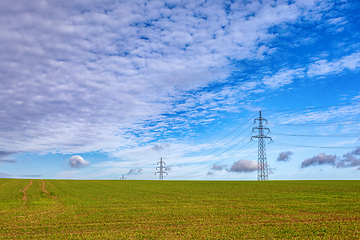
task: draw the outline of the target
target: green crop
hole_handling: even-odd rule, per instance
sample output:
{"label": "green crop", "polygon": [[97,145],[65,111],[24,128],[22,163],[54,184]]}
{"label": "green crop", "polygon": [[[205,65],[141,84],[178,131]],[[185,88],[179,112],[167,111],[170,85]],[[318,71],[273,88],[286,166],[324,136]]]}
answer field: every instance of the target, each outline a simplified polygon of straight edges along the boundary
{"label": "green crop", "polygon": [[0,239],[7,239],[260,239],[288,239],[292,238],[305,239],[360,239],[360,181],[109,181],[95,180],[91,181],[51,180],[0,179]]}

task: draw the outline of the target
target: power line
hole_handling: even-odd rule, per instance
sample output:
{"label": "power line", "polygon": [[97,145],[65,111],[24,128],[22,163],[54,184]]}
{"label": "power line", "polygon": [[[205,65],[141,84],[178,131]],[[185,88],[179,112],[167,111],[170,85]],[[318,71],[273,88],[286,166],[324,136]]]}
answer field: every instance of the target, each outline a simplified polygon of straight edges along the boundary
{"label": "power line", "polygon": [[276,145],[289,146],[299,147],[312,148],[317,148],[334,149],[351,149],[358,148],[353,146],[349,147],[338,147],[330,146],[332,147],[328,146],[317,146],[301,145],[293,144],[277,142],[272,143]]}
{"label": "power line", "polygon": [[[212,165],[215,165],[220,163],[226,160],[234,155],[234,154],[230,156],[226,159],[223,159],[215,163],[210,163],[212,164],[208,165],[211,161],[211,160],[215,159],[221,155],[229,151],[233,148],[238,145],[240,141],[239,142],[222,152],[215,156],[214,156],[206,161],[204,162],[202,162],[196,165],[198,168],[198,166],[207,164],[206,166],[200,169],[199,169],[195,172],[190,173],[186,175],[186,176],[195,174],[208,168]],[[252,142],[247,142],[244,146],[240,147],[236,152],[238,152],[246,147]]]}
{"label": "power line", "polygon": [[[197,163],[198,164],[193,164],[193,166],[198,166],[207,164],[218,157],[229,151],[238,145],[247,138],[243,138],[233,145],[220,153],[203,162]],[[237,150],[238,151],[243,148],[251,142],[247,142],[244,146]],[[222,160],[216,163],[215,164],[219,164],[217,163],[221,162],[225,160]],[[210,166],[206,166],[204,169],[209,167]],[[252,134],[247,135],[249,136]],[[213,165],[214,165],[214,164],[210,164]]]}
{"label": "power line", "polygon": [[[193,175],[198,174],[206,169],[207,169],[212,165],[216,165],[228,159],[224,159],[219,161],[215,163],[214,163],[209,166],[207,166],[204,168],[202,168],[196,171],[186,175],[187,176],[195,176]],[[255,151],[251,153],[246,156],[241,158],[242,159],[246,159],[253,155],[254,155],[258,152],[257,148]],[[249,142],[245,145],[250,144],[250,147],[254,144],[256,143],[254,142]],[[230,155],[229,158],[231,157]],[[184,177],[183,175],[182,177]]]}
{"label": "power line", "polygon": [[[259,157],[262,161],[259,165],[259,177],[260,175],[259,180],[268,180],[268,175],[267,178],[265,173],[267,168],[267,163],[263,164],[265,158],[265,162],[266,160],[266,155],[264,158],[265,151],[265,144],[263,140],[265,138],[271,138],[264,135],[264,130],[270,130],[264,126],[265,121],[267,123],[266,119],[262,118],[261,114],[261,110],[260,113],[260,117],[254,120],[256,121],[253,122],[259,121],[259,127],[254,127],[253,130],[257,129],[258,131],[259,129],[259,135],[251,137],[254,138],[259,138],[259,148],[261,151],[259,150]],[[245,139],[242,139],[230,147],[209,159],[205,162],[200,163],[199,165],[202,165],[208,163],[212,160],[229,151],[238,145],[239,145],[240,142],[244,140]],[[242,149],[246,147],[251,142],[248,142],[242,147],[236,151],[231,155],[229,156],[231,157],[235,155]],[[245,130],[237,136],[229,141],[230,142],[231,142],[246,131],[247,130]],[[221,160],[219,161],[210,165],[215,165],[220,163],[224,161],[225,160]],[[195,174],[200,171],[206,169],[204,168],[203,168],[198,171],[194,173],[194,172],[191,174]],[[210,166],[206,166],[207,169]]]}
{"label": "power line", "polygon": [[274,133],[272,131],[272,135],[288,136],[301,137],[358,137],[360,134],[360,133],[346,134],[331,134],[319,135],[309,134],[311,135],[295,134],[290,134]]}
{"label": "power line", "polygon": [[[250,147],[256,143],[254,142],[250,142],[252,141],[249,142],[242,147],[241,147],[233,153],[232,154],[228,156],[230,158],[237,155],[240,151],[241,150],[247,146],[249,144],[250,144],[249,148]],[[244,157],[245,160],[247,157]]]}
{"label": "power line", "polygon": [[[216,158],[225,153],[229,151],[233,148],[239,144],[237,142],[236,144],[229,148],[217,155],[208,160],[208,162],[211,160]],[[237,151],[237,152],[248,145],[250,142],[246,143],[243,147],[238,150]],[[217,164],[223,161],[222,159],[221,161],[220,161],[214,164]]]}
{"label": "power line", "polygon": [[359,122],[360,120],[360,119],[353,119],[351,120],[335,121],[331,122],[317,123],[273,123],[269,125],[274,126],[322,126],[339,125],[343,125],[339,123],[351,123],[351,124],[355,122]]}
{"label": "power line", "polygon": [[[206,149],[207,148],[224,139],[239,129],[251,120],[255,115],[252,116],[252,117],[235,129],[223,137],[209,145],[197,151],[199,152]],[[196,162],[201,159],[205,158],[216,152],[223,147],[219,147],[207,154],[199,157],[191,161],[184,163],[178,165],[184,165]],[[224,145],[226,145],[238,138],[244,133],[249,130],[247,129],[246,129],[240,133],[233,138],[226,142]],[[229,148],[232,148],[235,146],[240,142],[246,138],[243,138],[237,143],[231,147]],[[217,155],[218,156],[225,152],[227,152],[227,150]],[[227,149],[229,150],[231,149]]]}
{"label": "power line", "polygon": [[229,133],[227,134],[223,137],[210,144],[199,150],[200,151],[204,150],[213,145],[214,145],[220,141],[224,139],[239,129],[251,120],[253,119],[253,117],[257,114],[255,114],[252,116],[246,121],[233,130]]}
{"label": "power line", "polygon": [[[231,157],[236,156],[241,151],[253,145],[249,143],[241,144],[246,138],[242,138],[234,144],[232,143],[241,137],[245,132],[249,130],[248,128],[235,136],[234,133],[250,121],[255,115],[254,115],[246,121],[224,136],[199,150],[198,151],[199,153],[205,149],[209,149],[210,153],[201,156],[191,161],[178,164],[175,166],[188,165],[192,163],[191,167],[196,166],[197,169],[190,174],[197,174],[205,168],[199,167],[201,165],[207,165],[206,168],[208,168],[224,161]],[[259,126],[252,129],[257,130],[258,134],[250,138],[258,138],[258,180],[268,180],[268,171],[269,171],[266,159],[265,145],[264,140],[267,138],[272,139],[266,135],[271,131],[263,125],[267,124],[267,120],[263,118],[260,110],[259,117],[254,122],[258,122]],[[354,121],[358,123],[360,119],[353,119],[349,120],[345,120],[328,122],[304,123],[278,123],[268,124],[271,126],[318,126],[343,125],[347,125],[354,124]],[[280,133],[271,133],[278,136],[301,137],[358,137],[360,133],[344,134],[302,134]],[[298,147],[311,148],[336,149],[354,149],[355,147],[316,146],[302,145],[278,142],[273,143],[277,145]],[[282,110],[278,110],[278,112],[310,110],[334,107],[360,103],[360,100],[349,103],[328,106],[307,108],[303,109]],[[163,180],[163,174],[167,174],[165,164],[161,158],[157,165],[161,165],[155,169],[159,170],[155,175],[159,174],[159,180]],[[232,135],[233,133],[234,134],[231,139],[221,143],[222,144],[216,144]],[[214,150],[209,147],[216,146],[222,145]],[[209,158],[204,161],[198,162],[199,160],[205,158]],[[243,145],[236,150],[233,149],[239,145]],[[267,112],[276,112],[269,110],[264,110]],[[217,160],[222,159],[216,163],[212,163]],[[270,115],[278,116],[275,113]],[[225,154],[225,156],[220,157],[220,156]],[[208,164],[212,161],[211,165]],[[216,155],[211,155],[216,153]]]}
{"label": "power line", "polygon": [[[209,164],[211,165],[206,165],[206,166],[200,169],[195,172],[190,173],[184,176],[187,176],[192,175],[209,168],[209,167],[220,163],[224,161],[230,159],[228,158],[232,157],[239,152],[239,151],[249,147],[248,145],[252,145],[250,141],[248,142],[237,150],[231,155],[226,158],[214,163]],[[221,155],[229,151],[240,143],[240,142],[244,140],[242,139],[234,145],[222,152],[215,156],[214,156],[210,159],[197,165],[198,166],[206,164],[208,164],[212,161],[211,160],[215,159]]]}

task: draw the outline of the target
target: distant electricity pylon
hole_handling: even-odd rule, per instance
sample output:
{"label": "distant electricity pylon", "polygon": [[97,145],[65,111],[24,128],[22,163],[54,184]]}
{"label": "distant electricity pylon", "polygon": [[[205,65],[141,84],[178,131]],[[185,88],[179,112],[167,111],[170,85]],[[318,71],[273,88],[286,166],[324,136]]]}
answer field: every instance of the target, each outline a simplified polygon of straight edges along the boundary
{"label": "distant electricity pylon", "polygon": [[[264,128],[264,124],[268,124],[268,122],[266,119],[262,118],[261,111],[259,113],[259,118],[255,119],[254,123],[258,122],[259,126],[253,128],[253,132],[258,129],[258,135],[253,136],[252,135],[251,140],[253,140],[253,138],[258,138],[258,180],[268,180],[268,171],[269,171],[267,163],[266,154],[265,143],[265,139],[268,138],[272,141],[272,137],[265,136],[270,133],[270,129],[265,127]],[[263,132],[267,131],[267,133],[266,134]]]}
{"label": "distant electricity pylon", "polygon": [[121,180],[126,180],[125,176],[123,175],[122,174]]}
{"label": "distant electricity pylon", "polygon": [[159,173],[159,180],[163,180],[163,175],[164,173],[168,175],[168,173],[164,171],[164,169],[167,170],[167,168],[162,165],[166,165],[165,162],[162,161],[162,158],[160,158],[160,162],[157,163],[158,166],[160,163],[160,166],[156,168],[156,170],[160,169],[159,172],[156,172],[155,175],[158,173]]}

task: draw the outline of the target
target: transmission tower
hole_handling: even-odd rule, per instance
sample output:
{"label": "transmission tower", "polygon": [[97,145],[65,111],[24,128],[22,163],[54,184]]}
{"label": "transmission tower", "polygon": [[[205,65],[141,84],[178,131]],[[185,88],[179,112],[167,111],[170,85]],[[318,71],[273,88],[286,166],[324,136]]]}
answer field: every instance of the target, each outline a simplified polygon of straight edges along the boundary
{"label": "transmission tower", "polygon": [[255,132],[255,130],[258,130],[258,135],[253,136],[252,135],[251,140],[253,140],[253,138],[258,138],[258,180],[268,180],[268,168],[266,156],[265,141],[266,138],[270,139],[272,142],[272,138],[267,136],[270,132],[269,128],[264,127],[265,124],[268,124],[268,121],[266,119],[262,118],[261,111],[259,111],[259,118],[254,119],[254,123],[258,122],[259,126],[253,128],[253,132]]}
{"label": "transmission tower", "polygon": [[121,180],[126,180],[125,176],[123,175],[122,174]]}
{"label": "transmission tower", "polygon": [[160,169],[159,172],[156,172],[155,175],[158,173],[159,173],[159,180],[163,180],[163,175],[164,173],[168,175],[168,173],[164,171],[164,169],[167,170],[167,168],[163,166],[166,165],[165,162],[162,161],[162,158],[160,158],[160,162],[157,163],[158,166],[160,163],[160,166],[156,168],[156,170]]}

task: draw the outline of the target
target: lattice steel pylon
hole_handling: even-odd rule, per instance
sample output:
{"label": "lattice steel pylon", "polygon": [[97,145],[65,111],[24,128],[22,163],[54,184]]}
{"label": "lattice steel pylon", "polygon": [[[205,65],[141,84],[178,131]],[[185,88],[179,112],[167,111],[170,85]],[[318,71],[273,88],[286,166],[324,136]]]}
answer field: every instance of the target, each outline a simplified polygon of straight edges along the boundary
{"label": "lattice steel pylon", "polygon": [[157,163],[157,165],[160,164],[160,166],[156,168],[157,169],[155,170],[160,169],[159,172],[156,172],[155,175],[158,173],[159,173],[159,180],[163,180],[163,175],[164,173],[168,175],[168,173],[164,171],[164,169],[167,170],[167,168],[162,165],[166,165],[165,162],[162,161],[162,158],[160,158],[160,162]]}
{"label": "lattice steel pylon", "polygon": [[[254,123],[258,122],[259,126],[253,128],[253,132],[258,129],[258,135],[253,136],[252,135],[251,140],[253,140],[253,138],[258,138],[258,180],[268,180],[268,173],[269,171],[266,157],[265,140],[267,138],[271,140],[272,142],[272,138],[266,135],[270,133],[270,129],[266,127],[263,126],[268,123],[268,121],[262,117],[261,111],[259,111],[259,118],[254,119]],[[266,134],[263,132],[267,131],[267,133]]]}

